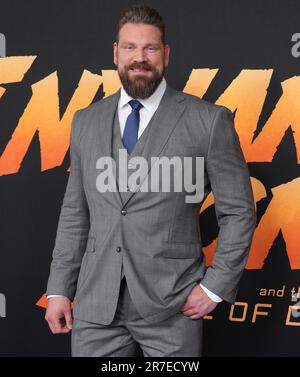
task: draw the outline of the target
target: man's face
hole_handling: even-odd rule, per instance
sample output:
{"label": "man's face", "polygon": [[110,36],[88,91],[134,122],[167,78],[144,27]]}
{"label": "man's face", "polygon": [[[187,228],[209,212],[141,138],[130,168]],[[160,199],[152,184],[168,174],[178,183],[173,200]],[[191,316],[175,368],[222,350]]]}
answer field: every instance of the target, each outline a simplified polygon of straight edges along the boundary
{"label": "man's face", "polygon": [[120,79],[125,90],[132,98],[147,98],[152,95],[161,81],[164,75],[165,69],[168,66],[170,47],[162,43],[160,30],[156,26],[140,23],[136,24],[132,23],[127,23],[120,29],[119,36],[119,43],[115,42],[113,46],[114,50],[114,62],[117,66]]}

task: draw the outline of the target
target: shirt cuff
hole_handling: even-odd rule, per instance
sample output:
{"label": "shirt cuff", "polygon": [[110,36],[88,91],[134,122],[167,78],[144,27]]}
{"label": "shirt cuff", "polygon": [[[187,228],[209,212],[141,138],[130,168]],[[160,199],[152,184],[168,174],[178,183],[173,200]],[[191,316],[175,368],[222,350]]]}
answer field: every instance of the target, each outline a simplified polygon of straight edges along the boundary
{"label": "shirt cuff", "polygon": [[47,299],[48,299],[52,297],[66,297],[62,295],[53,294],[55,295],[47,295]]}
{"label": "shirt cuff", "polygon": [[217,303],[221,302],[222,301],[224,300],[218,296],[205,287],[200,283],[201,284],[199,284],[204,291],[211,300]]}

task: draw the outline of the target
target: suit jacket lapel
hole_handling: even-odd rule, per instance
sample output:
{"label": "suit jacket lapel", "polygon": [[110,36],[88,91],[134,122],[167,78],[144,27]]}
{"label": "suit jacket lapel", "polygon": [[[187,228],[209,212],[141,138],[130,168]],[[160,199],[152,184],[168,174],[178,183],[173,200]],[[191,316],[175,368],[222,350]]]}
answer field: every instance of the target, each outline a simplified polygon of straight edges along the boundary
{"label": "suit jacket lapel", "polygon": [[[119,191],[117,188],[115,195],[121,207],[124,207],[133,197],[138,191],[146,177],[150,172],[152,166],[155,161],[151,161],[151,157],[159,157],[162,153],[165,146],[184,111],[186,106],[185,102],[185,98],[180,92],[173,89],[167,84],[165,92],[158,107],[155,114],[154,113],[155,118],[147,136],[147,139],[143,149],[136,148],[135,150],[141,152],[139,156],[144,157],[147,161],[147,168],[141,178],[140,183],[134,190],[129,192],[124,202],[124,204]],[[114,115],[117,110],[118,103],[120,95],[120,89],[114,94],[107,98],[104,108],[101,109],[99,122],[105,122],[101,134],[99,132],[101,150],[103,156],[108,156],[112,157],[112,135]],[[115,174],[114,177],[118,189],[118,186],[116,176]],[[129,158],[138,154],[133,153]]]}
{"label": "suit jacket lapel", "polygon": [[[104,108],[101,108],[100,113],[99,122],[104,124],[104,127],[102,127],[102,132],[97,132],[100,139],[99,142],[102,153],[100,155],[112,157],[112,139],[113,127],[114,115],[117,110],[118,103],[120,95],[120,88],[118,91],[106,99],[106,102],[103,104]],[[122,208],[123,205],[121,197],[118,188],[115,193],[116,199],[119,203]],[[114,178],[117,189],[118,187],[116,177],[116,172],[114,172]],[[99,127],[96,128],[99,130]]]}
{"label": "suit jacket lapel", "polygon": [[143,174],[141,178],[140,183],[134,190],[129,192],[124,204],[124,206],[129,202],[138,191],[146,177],[149,173],[155,161],[151,161],[151,157],[159,157],[162,153],[164,148],[184,111],[186,106],[185,102],[185,98],[180,92],[173,89],[167,84],[165,92],[158,107],[155,114],[154,113],[155,118],[152,123],[144,147],[139,155],[146,159],[148,168]]}

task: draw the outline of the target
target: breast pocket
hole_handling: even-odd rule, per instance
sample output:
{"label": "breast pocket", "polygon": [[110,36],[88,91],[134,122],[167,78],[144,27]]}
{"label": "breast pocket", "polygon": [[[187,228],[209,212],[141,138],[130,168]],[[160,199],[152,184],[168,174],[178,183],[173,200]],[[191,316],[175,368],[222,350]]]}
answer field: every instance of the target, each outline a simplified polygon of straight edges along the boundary
{"label": "breast pocket", "polygon": [[173,144],[165,148],[165,149],[162,154],[162,156],[173,157],[171,156],[187,157],[191,157],[200,156],[200,148],[197,146],[188,146],[181,143],[171,143]]}

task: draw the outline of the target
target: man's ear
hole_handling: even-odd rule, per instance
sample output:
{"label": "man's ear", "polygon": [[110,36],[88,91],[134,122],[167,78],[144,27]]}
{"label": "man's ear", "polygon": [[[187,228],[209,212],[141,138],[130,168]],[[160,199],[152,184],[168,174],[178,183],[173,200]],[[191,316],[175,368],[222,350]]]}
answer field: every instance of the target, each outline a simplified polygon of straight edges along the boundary
{"label": "man's ear", "polygon": [[166,44],[165,44],[164,48],[165,56],[165,67],[167,67],[169,63],[170,51],[170,45]]}
{"label": "man's ear", "polygon": [[118,46],[117,42],[114,42],[113,45],[113,50],[114,64],[117,65],[117,50]]}

